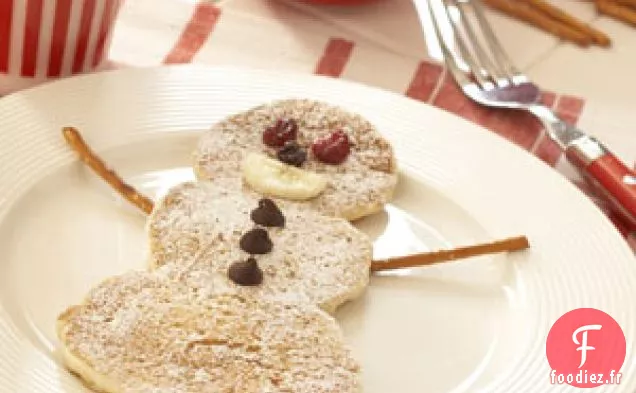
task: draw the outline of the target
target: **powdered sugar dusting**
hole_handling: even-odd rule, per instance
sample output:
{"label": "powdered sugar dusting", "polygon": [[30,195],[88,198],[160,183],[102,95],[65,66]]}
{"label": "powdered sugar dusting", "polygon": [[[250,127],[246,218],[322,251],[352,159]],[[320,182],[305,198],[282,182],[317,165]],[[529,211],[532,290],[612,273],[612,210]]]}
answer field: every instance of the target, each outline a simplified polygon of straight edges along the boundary
{"label": "powdered sugar dusting", "polygon": [[134,272],[108,280],[93,291],[83,305],[73,307],[61,317],[60,337],[70,352],[92,368],[95,372],[105,376],[119,386],[122,392],[279,392],[344,393],[360,391],[359,368],[346,346],[336,321],[325,313],[308,304],[268,298],[257,298],[224,291],[207,297],[196,297],[186,285],[167,277],[176,271],[171,268],[150,273]]}
{"label": "powdered sugar dusting", "polygon": [[[306,202],[311,207],[323,213],[352,220],[375,212],[391,199],[397,180],[395,159],[391,146],[368,121],[358,115],[325,103],[304,99],[275,101],[229,117],[213,126],[200,140],[195,156],[195,170],[199,178],[206,180],[241,177],[240,163],[248,152],[260,152],[275,158],[275,150],[262,143],[262,132],[280,118],[292,118],[298,121],[298,143],[309,151],[308,159],[303,165],[303,169],[328,175],[330,185],[321,195]],[[326,136],[339,129],[346,132],[352,144],[351,153],[346,161],[339,165],[330,165],[319,162],[312,156],[310,146],[317,139]]]}
{"label": "powdered sugar dusting", "polygon": [[[238,291],[259,295],[282,295],[307,300],[331,312],[341,303],[354,297],[368,284],[370,263],[372,258],[372,244],[369,238],[343,219],[326,217],[294,203],[285,203],[280,205],[286,218],[285,228],[267,228],[274,245],[271,253],[255,257],[264,274],[263,283],[257,287],[241,287],[227,280],[226,285]],[[158,203],[149,222],[153,263],[157,266],[172,264],[186,267],[191,286],[210,285],[201,276],[208,272],[216,273],[215,277],[226,277],[229,266],[235,262],[245,260],[250,256],[239,247],[240,236],[255,226],[250,217],[250,212],[258,206],[259,196],[253,193],[235,193],[232,188],[210,183],[184,183],[170,190],[163,200]],[[196,275],[202,280],[194,283]]]}

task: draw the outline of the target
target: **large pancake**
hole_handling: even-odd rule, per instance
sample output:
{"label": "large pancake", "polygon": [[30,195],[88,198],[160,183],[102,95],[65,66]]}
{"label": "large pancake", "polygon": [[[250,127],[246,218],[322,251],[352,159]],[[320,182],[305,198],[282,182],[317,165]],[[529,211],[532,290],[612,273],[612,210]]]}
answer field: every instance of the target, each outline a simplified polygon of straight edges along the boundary
{"label": "large pancake", "polygon": [[310,304],[280,299],[256,298],[226,291],[201,294],[178,281],[170,279],[160,272],[133,272],[106,280],[89,293],[83,304],[71,307],[59,316],[57,333],[63,347],[64,360],[68,368],[83,378],[93,389],[109,393],[210,393],[233,392],[250,393],[275,392],[316,393],[352,393],[360,391],[359,368],[351,356],[335,320],[323,311]]}

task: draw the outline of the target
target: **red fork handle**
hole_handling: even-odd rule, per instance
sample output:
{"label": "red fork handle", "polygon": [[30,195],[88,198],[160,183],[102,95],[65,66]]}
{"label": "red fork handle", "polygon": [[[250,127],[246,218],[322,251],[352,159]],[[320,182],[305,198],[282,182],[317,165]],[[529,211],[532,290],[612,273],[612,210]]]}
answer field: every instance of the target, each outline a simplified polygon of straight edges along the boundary
{"label": "red fork handle", "polygon": [[615,155],[610,152],[599,142],[593,138],[588,137],[574,143],[566,149],[566,156],[571,163],[578,168],[584,177],[606,201],[613,212],[625,220],[631,230],[636,231],[636,172],[620,161]]}

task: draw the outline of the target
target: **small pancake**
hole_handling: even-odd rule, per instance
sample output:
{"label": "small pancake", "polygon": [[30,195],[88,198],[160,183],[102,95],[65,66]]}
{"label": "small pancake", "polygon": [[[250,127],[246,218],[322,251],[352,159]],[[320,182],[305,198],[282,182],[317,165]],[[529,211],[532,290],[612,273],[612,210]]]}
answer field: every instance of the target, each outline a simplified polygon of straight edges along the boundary
{"label": "small pancake", "polygon": [[132,272],[105,281],[91,291],[83,304],[71,307],[59,316],[57,330],[67,367],[78,375],[93,389],[108,393],[215,393],[226,392],[259,393],[264,392],[349,393],[360,392],[359,367],[346,346],[336,321],[314,305],[279,299],[257,298],[230,292],[209,293],[202,297],[179,282],[168,279],[160,272]]}
{"label": "small pancake", "polygon": [[[265,228],[273,245],[270,253],[253,256],[263,272],[263,284],[256,286],[240,286],[228,279],[228,286],[245,293],[267,295],[286,293],[318,305],[328,312],[334,312],[339,305],[362,294],[369,281],[369,271],[373,250],[370,238],[343,219],[328,217],[293,203],[280,203],[279,207],[285,217],[285,226]],[[179,265],[191,271],[211,272],[228,278],[228,269],[233,263],[247,260],[251,255],[240,248],[240,240],[243,234],[257,226],[251,219],[251,211],[258,207],[260,196],[249,192],[237,192],[234,186],[197,182],[190,182],[175,186],[157,203],[148,223],[151,253],[151,266],[156,267],[171,264]]]}
{"label": "small pancake", "polygon": [[[384,139],[372,124],[361,116],[323,102],[305,99],[287,99],[273,102],[230,116],[216,124],[201,138],[195,153],[195,172],[200,180],[217,180],[223,178],[241,178],[241,163],[248,153],[261,153],[275,158],[276,150],[263,143],[262,132],[281,118],[295,119],[298,124],[298,143],[309,151],[308,160],[302,165],[302,169],[326,175],[328,180],[328,186],[321,194],[303,204],[324,214],[347,219],[352,221],[377,212],[392,198],[397,182],[396,160],[390,143]],[[338,165],[324,164],[313,157],[310,146],[316,140],[327,136],[340,129],[345,130],[352,143],[351,152],[346,161]]]}

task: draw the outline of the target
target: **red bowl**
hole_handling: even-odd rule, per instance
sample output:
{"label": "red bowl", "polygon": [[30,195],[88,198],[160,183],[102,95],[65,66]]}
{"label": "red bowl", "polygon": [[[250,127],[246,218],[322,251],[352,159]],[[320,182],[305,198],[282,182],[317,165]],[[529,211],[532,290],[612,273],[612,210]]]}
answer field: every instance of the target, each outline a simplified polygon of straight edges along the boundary
{"label": "red bowl", "polygon": [[346,6],[354,6],[367,4],[378,0],[301,0],[306,3],[320,5],[325,5]]}

